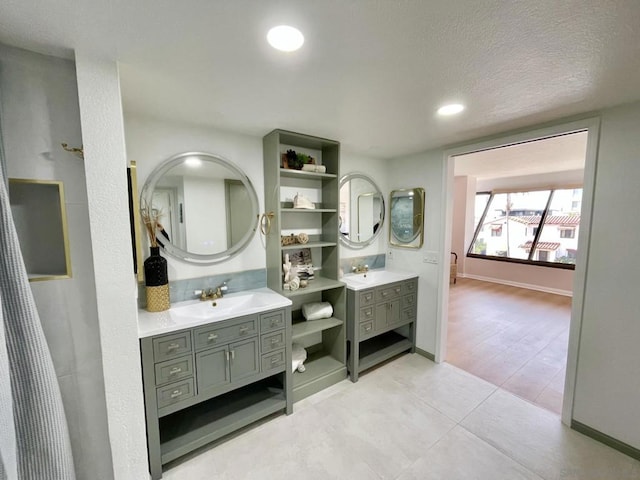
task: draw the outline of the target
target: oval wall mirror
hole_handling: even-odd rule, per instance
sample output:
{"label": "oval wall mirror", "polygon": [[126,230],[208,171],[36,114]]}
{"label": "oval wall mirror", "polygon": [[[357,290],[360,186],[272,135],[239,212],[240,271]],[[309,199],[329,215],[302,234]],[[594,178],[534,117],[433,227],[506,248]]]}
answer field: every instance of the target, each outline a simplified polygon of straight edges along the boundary
{"label": "oval wall mirror", "polygon": [[340,181],[340,239],[343,244],[354,249],[362,248],[372,243],[382,230],[385,216],[385,209],[384,196],[372,178],[363,173],[353,172],[343,176]]}
{"label": "oval wall mirror", "polygon": [[163,230],[157,234],[158,243],[169,255],[190,263],[207,264],[222,262],[239,253],[250,241],[256,230],[259,205],[256,192],[249,178],[234,164],[220,156],[201,152],[189,152],[173,156],[154,169],[141,190],[141,209],[147,208],[160,216],[159,221]]}

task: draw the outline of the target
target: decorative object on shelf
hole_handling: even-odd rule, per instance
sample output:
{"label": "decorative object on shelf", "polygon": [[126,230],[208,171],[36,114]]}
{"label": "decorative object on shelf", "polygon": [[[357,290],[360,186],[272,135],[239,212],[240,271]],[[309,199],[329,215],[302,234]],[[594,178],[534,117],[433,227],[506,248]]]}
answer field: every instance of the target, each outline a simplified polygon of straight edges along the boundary
{"label": "decorative object on shelf", "polygon": [[286,290],[297,290],[300,286],[295,267],[291,263],[289,254],[285,254],[283,264],[283,288]]}
{"label": "decorative object on shelf", "polygon": [[326,166],[322,165],[308,164],[306,164],[302,166],[302,170],[305,171],[317,173],[326,173]]}
{"label": "decorative object on shelf", "polygon": [[170,304],[167,263],[166,259],[160,255],[156,232],[163,229],[158,220],[162,214],[146,205],[141,211],[141,216],[146,228],[150,244],[150,256],[143,262],[144,270],[147,304],[146,309],[151,312],[157,312],[169,310]]}
{"label": "decorative object on shelf", "polygon": [[390,244],[395,246],[407,248],[421,248],[424,238],[424,215],[425,193],[424,188],[414,188],[412,189],[393,190],[390,195],[390,217],[389,240]]}
{"label": "decorative object on shelf", "polygon": [[292,343],[292,373],[296,372],[296,370],[301,373],[305,371],[304,361],[305,361],[307,357],[307,353],[303,346],[297,343]]}
{"label": "decorative object on shelf", "polygon": [[302,305],[301,311],[304,318],[308,321],[318,320],[332,317],[333,313],[333,308],[330,302],[315,302]]}
{"label": "decorative object on shelf", "polygon": [[289,169],[302,170],[307,165],[315,165],[315,159],[311,156],[307,154],[301,153],[297,153],[295,150],[289,149],[286,152],[281,154],[281,167],[285,169]]}
{"label": "decorative object on shelf", "polygon": [[69,147],[67,143],[61,143],[62,148],[66,151],[72,153],[78,157],[79,158],[84,160],[84,155],[83,148],[82,144],[79,148],[77,147]]}
{"label": "decorative object on shelf", "polygon": [[312,201],[299,193],[298,192],[294,198],[293,207],[295,209],[315,209],[315,206]]}
{"label": "decorative object on shelf", "polygon": [[301,233],[297,235],[293,234],[286,236],[281,236],[281,245],[286,246],[298,244],[307,244],[309,240],[309,236],[305,233]]}
{"label": "decorative object on shelf", "polygon": [[275,217],[275,213],[272,211],[268,213],[263,213],[262,215],[258,215],[258,220],[259,224],[260,232],[265,236],[269,235],[271,230],[271,223],[274,217]]}
{"label": "decorative object on shelf", "polygon": [[313,267],[310,248],[303,248],[299,250],[289,250],[284,256],[285,262],[290,261],[292,269],[295,269],[296,276],[300,278],[300,280],[314,280],[314,269]]}

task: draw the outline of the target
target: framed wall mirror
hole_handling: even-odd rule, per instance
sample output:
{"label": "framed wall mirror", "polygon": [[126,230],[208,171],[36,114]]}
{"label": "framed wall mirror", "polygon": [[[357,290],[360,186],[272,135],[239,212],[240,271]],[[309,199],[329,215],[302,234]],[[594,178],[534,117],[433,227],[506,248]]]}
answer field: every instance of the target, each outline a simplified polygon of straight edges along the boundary
{"label": "framed wall mirror", "polygon": [[141,190],[140,208],[149,210],[160,215],[161,230],[156,234],[159,244],[167,254],[189,263],[212,264],[224,261],[237,254],[248,245],[256,231],[259,206],[256,191],[245,173],[229,161],[217,155],[200,152],[188,152],[173,156],[162,163],[152,172]]}
{"label": "framed wall mirror", "polygon": [[340,181],[340,241],[349,248],[358,249],[370,245],[382,230],[385,217],[385,207],[384,196],[372,178],[363,173],[353,172],[343,176]]}
{"label": "framed wall mirror", "polygon": [[389,241],[391,245],[408,248],[419,248],[423,245],[424,235],[424,216],[425,192],[423,188],[415,188],[411,189],[393,190],[390,195],[390,218]]}

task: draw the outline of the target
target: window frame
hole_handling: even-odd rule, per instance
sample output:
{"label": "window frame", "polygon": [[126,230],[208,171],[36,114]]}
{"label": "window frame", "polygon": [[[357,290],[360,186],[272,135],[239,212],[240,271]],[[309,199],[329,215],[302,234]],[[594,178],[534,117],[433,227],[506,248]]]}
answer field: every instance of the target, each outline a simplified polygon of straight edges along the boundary
{"label": "window frame", "polygon": [[[476,192],[476,195],[490,193],[490,196],[486,203],[485,208],[476,227],[474,234],[466,253],[466,257],[471,258],[475,258],[493,261],[531,265],[555,268],[567,270],[575,270],[575,264],[534,260],[538,242],[543,230],[555,192],[559,190],[578,189],[582,189],[584,186],[568,185],[563,186],[543,187],[493,190],[489,192],[484,191]],[[495,195],[505,193],[520,193],[540,191],[546,190],[550,191],[544,211],[540,217],[540,222],[534,229],[534,236],[527,260],[523,259],[473,253],[473,248],[479,235],[481,229],[485,222],[486,217]]]}

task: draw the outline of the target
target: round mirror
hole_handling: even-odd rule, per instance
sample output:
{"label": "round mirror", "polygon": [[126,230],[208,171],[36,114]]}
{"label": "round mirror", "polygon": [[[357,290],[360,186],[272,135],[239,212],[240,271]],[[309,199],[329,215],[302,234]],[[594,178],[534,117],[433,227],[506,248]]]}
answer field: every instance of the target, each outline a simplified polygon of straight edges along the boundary
{"label": "round mirror", "polygon": [[169,255],[188,262],[202,264],[221,262],[240,252],[250,241],[256,230],[259,205],[255,190],[248,177],[236,166],[220,156],[199,152],[189,152],[173,156],[158,166],[150,175],[141,191],[141,208],[150,210],[159,217],[160,226],[156,235],[159,244]]}
{"label": "round mirror", "polygon": [[353,172],[342,177],[340,181],[340,224],[339,228],[341,241],[347,246],[355,249],[364,247],[372,243],[382,230],[385,214],[384,196],[372,178],[363,173]]}

